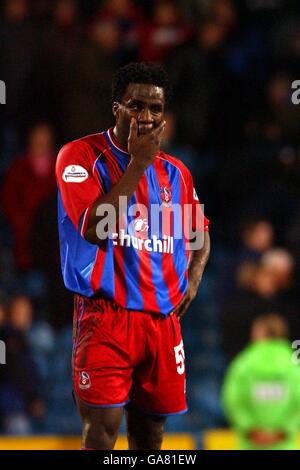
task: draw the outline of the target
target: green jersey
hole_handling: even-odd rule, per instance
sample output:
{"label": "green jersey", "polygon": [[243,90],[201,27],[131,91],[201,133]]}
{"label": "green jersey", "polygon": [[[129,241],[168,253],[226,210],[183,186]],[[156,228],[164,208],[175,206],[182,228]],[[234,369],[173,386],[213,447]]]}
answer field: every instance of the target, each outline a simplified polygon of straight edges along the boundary
{"label": "green jersey", "polygon": [[233,360],[226,374],[222,392],[222,401],[227,418],[237,432],[241,449],[252,449],[256,448],[247,437],[247,433],[251,430],[259,430],[278,432],[283,431],[286,436],[285,440],[272,446],[271,449],[295,449],[297,432],[300,426],[300,367],[292,361],[293,351],[290,344],[284,340],[272,340],[257,341],[250,345]]}

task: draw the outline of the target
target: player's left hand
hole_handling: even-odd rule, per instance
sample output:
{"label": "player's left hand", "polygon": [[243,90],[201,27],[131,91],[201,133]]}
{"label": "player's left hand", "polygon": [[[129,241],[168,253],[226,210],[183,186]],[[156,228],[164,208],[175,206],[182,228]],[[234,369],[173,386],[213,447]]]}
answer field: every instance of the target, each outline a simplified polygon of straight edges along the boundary
{"label": "player's left hand", "polygon": [[185,315],[189,306],[194,299],[197,293],[197,288],[193,283],[189,282],[186,292],[180,303],[173,311],[170,315],[176,315],[179,320]]}

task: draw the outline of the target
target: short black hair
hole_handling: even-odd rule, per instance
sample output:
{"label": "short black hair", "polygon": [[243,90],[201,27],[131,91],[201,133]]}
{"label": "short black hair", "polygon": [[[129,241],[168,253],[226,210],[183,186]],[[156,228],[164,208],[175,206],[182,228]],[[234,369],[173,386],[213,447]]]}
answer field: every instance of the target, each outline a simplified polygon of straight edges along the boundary
{"label": "short black hair", "polygon": [[114,75],[112,85],[112,102],[121,101],[130,83],[147,84],[158,86],[164,90],[165,103],[168,104],[171,96],[171,85],[167,74],[163,67],[155,63],[136,62],[134,63],[130,63],[120,68]]}

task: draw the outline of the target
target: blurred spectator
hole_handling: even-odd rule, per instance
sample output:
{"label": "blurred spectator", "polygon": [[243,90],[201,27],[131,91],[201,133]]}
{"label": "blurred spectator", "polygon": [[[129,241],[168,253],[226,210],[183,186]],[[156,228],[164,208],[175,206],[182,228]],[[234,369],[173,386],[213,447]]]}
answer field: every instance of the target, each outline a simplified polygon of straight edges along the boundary
{"label": "blurred spectator", "polygon": [[153,7],[153,13],[151,21],[141,25],[139,33],[139,44],[138,59],[144,61],[163,61],[167,56],[171,54],[175,48],[187,41],[191,34],[191,27],[185,22],[177,5],[171,0],[158,0]]}
{"label": "blurred spectator", "polygon": [[12,434],[21,434],[33,432],[32,420],[41,420],[45,412],[43,403],[40,397],[41,392],[40,381],[36,367],[32,357],[32,352],[28,342],[27,335],[31,327],[33,319],[33,309],[30,300],[26,297],[20,297],[12,298],[10,303],[8,321],[4,328],[3,335],[3,339],[6,345],[6,365],[1,367],[0,372],[0,413],[3,418],[3,429],[5,433]]}
{"label": "blurred spectator", "polygon": [[[34,62],[36,58],[39,44],[38,43],[35,29],[30,21],[29,14],[29,0],[4,0],[3,5],[3,19],[0,24],[0,41],[1,45],[0,54],[0,61],[1,79],[7,83],[7,103],[3,111],[6,113],[8,124],[15,126],[23,124],[24,112],[23,106],[26,99],[26,93],[28,90],[28,82],[30,79]],[[16,60],[17,56],[21,60]]]}
{"label": "blurred spectator", "polygon": [[56,0],[54,4],[53,15],[54,20],[54,24],[63,31],[64,29],[67,30],[71,27],[71,28],[76,24],[78,4],[77,0]]}
{"label": "blurred spectator", "polygon": [[274,231],[272,225],[268,221],[264,220],[257,220],[255,221],[250,221],[244,224],[242,231],[241,237],[243,246],[241,250],[240,259],[241,262],[250,260],[257,261],[261,255],[263,253],[272,247],[274,236]]}
{"label": "blurred spectator", "polygon": [[107,128],[111,126],[113,122],[110,99],[111,91],[111,78],[116,67],[119,62],[120,44],[120,33],[118,27],[114,22],[98,20],[95,20],[91,25],[89,31],[89,42],[79,50],[74,59],[71,78],[70,88],[66,98],[67,114],[68,112],[67,126],[68,135],[72,138],[94,133]]}
{"label": "blurred spectator", "polygon": [[294,335],[299,329],[299,316],[297,300],[289,295],[285,295],[288,291],[292,282],[292,270],[286,271],[286,265],[278,271],[272,268],[269,262],[261,262],[259,263],[246,263],[240,267],[238,274],[238,289],[224,305],[221,318],[222,326],[223,347],[228,359],[230,359],[243,349],[249,340],[250,331],[250,327],[255,318],[259,315],[274,311],[281,311],[288,324],[291,331]]}
{"label": "blurred spectator", "polygon": [[235,358],[226,374],[223,387],[222,398],[226,416],[238,435],[240,449],[268,449],[272,450],[297,449],[297,433],[300,427],[300,370],[299,365],[293,364],[291,346],[287,339],[287,326],[283,318],[275,314],[258,317],[252,326],[251,335],[252,343]]}
{"label": "blurred spectator", "polygon": [[[48,21],[43,28],[41,38],[42,43],[41,54],[38,60],[39,64],[32,79],[32,105],[30,109],[30,115],[35,122],[38,119],[46,119],[52,123],[59,132],[61,137],[66,137],[66,132],[67,112],[65,104],[66,97],[69,91],[72,82],[73,66],[78,51],[84,42],[83,26],[79,18],[78,5],[78,0],[56,0],[52,8],[52,22]],[[61,116],[58,121],[57,116]]]}
{"label": "blurred spectator", "polygon": [[227,261],[225,268],[220,274],[219,279],[220,300],[222,303],[230,297],[234,291],[237,274],[241,266],[246,263],[259,262],[264,252],[272,247],[274,238],[274,230],[272,225],[267,220],[259,219],[249,219],[242,223],[240,233],[240,245],[234,252]]}
{"label": "blurred spectator", "polygon": [[19,157],[14,161],[9,170],[4,183],[2,198],[3,198],[3,209],[11,228],[13,238],[15,259],[17,266],[20,270],[28,270],[32,268],[32,260],[29,248],[33,219],[38,207],[49,194],[55,194],[56,188],[54,173],[55,158],[54,155],[54,136],[50,127],[46,124],[40,123],[35,126],[30,132],[28,140],[28,147],[24,154]]}
{"label": "blurred spectator", "polygon": [[232,0],[213,0],[211,8],[211,13],[215,20],[217,22],[223,26],[226,30],[230,32],[235,25],[237,21],[237,13]]}
{"label": "blurred spectator", "polygon": [[177,138],[182,142],[198,146],[203,145],[213,126],[214,136],[218,130],[214,125],[214,119],[215,111],[223,100],[221,95],[226,87],[227,75],[223,53],[227,32],[223,25],[210,19],[204,21],[198,26],[195,38],[176,50],[169,60],[169,68],[176,99],[174,103],[174,110],[178,118]]}
{"label": "blurred spectator", "polygon": [[279,291],[283,292],[290,289],[292,287],[294,271],[295,267],[295,261],[292,255],[286,250],[277,248],[272,250],[267,251],[262,257],[261,261],[262,265],[271,271],[274,275],[277,283],[277,287]]}
{"label": "blurred spectator", "polygon": [[132,0],[107,0],[102,8],[98,11],[98,17],[105,22],[112,22],[117,25],[119,30],[122,46],[121,56],[124,63],[129,62],[134,59],[137,52],[138,42],[139,37],[138,32],[140,25],[144,24],[145,19],[144,18],[143,13],[139,5],[135,4]]}

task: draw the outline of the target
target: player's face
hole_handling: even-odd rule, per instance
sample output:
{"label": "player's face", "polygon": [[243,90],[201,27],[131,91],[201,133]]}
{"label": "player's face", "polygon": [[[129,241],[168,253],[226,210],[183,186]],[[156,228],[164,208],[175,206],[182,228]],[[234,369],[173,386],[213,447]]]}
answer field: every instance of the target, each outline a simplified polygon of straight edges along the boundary
{"label": "player's face", "polygon": [[113,113],[116,119],[116,127],[124,139],[128,140],[131,119],[135,118],[137,122],[139,134],[144,134],[159,126],[163,119],[165,102],[163,89],[154,85],[144,84],[135,84],[133,83],[128,85],[126,92],[123,97],[121,103],[114,103],[113,108]]}

